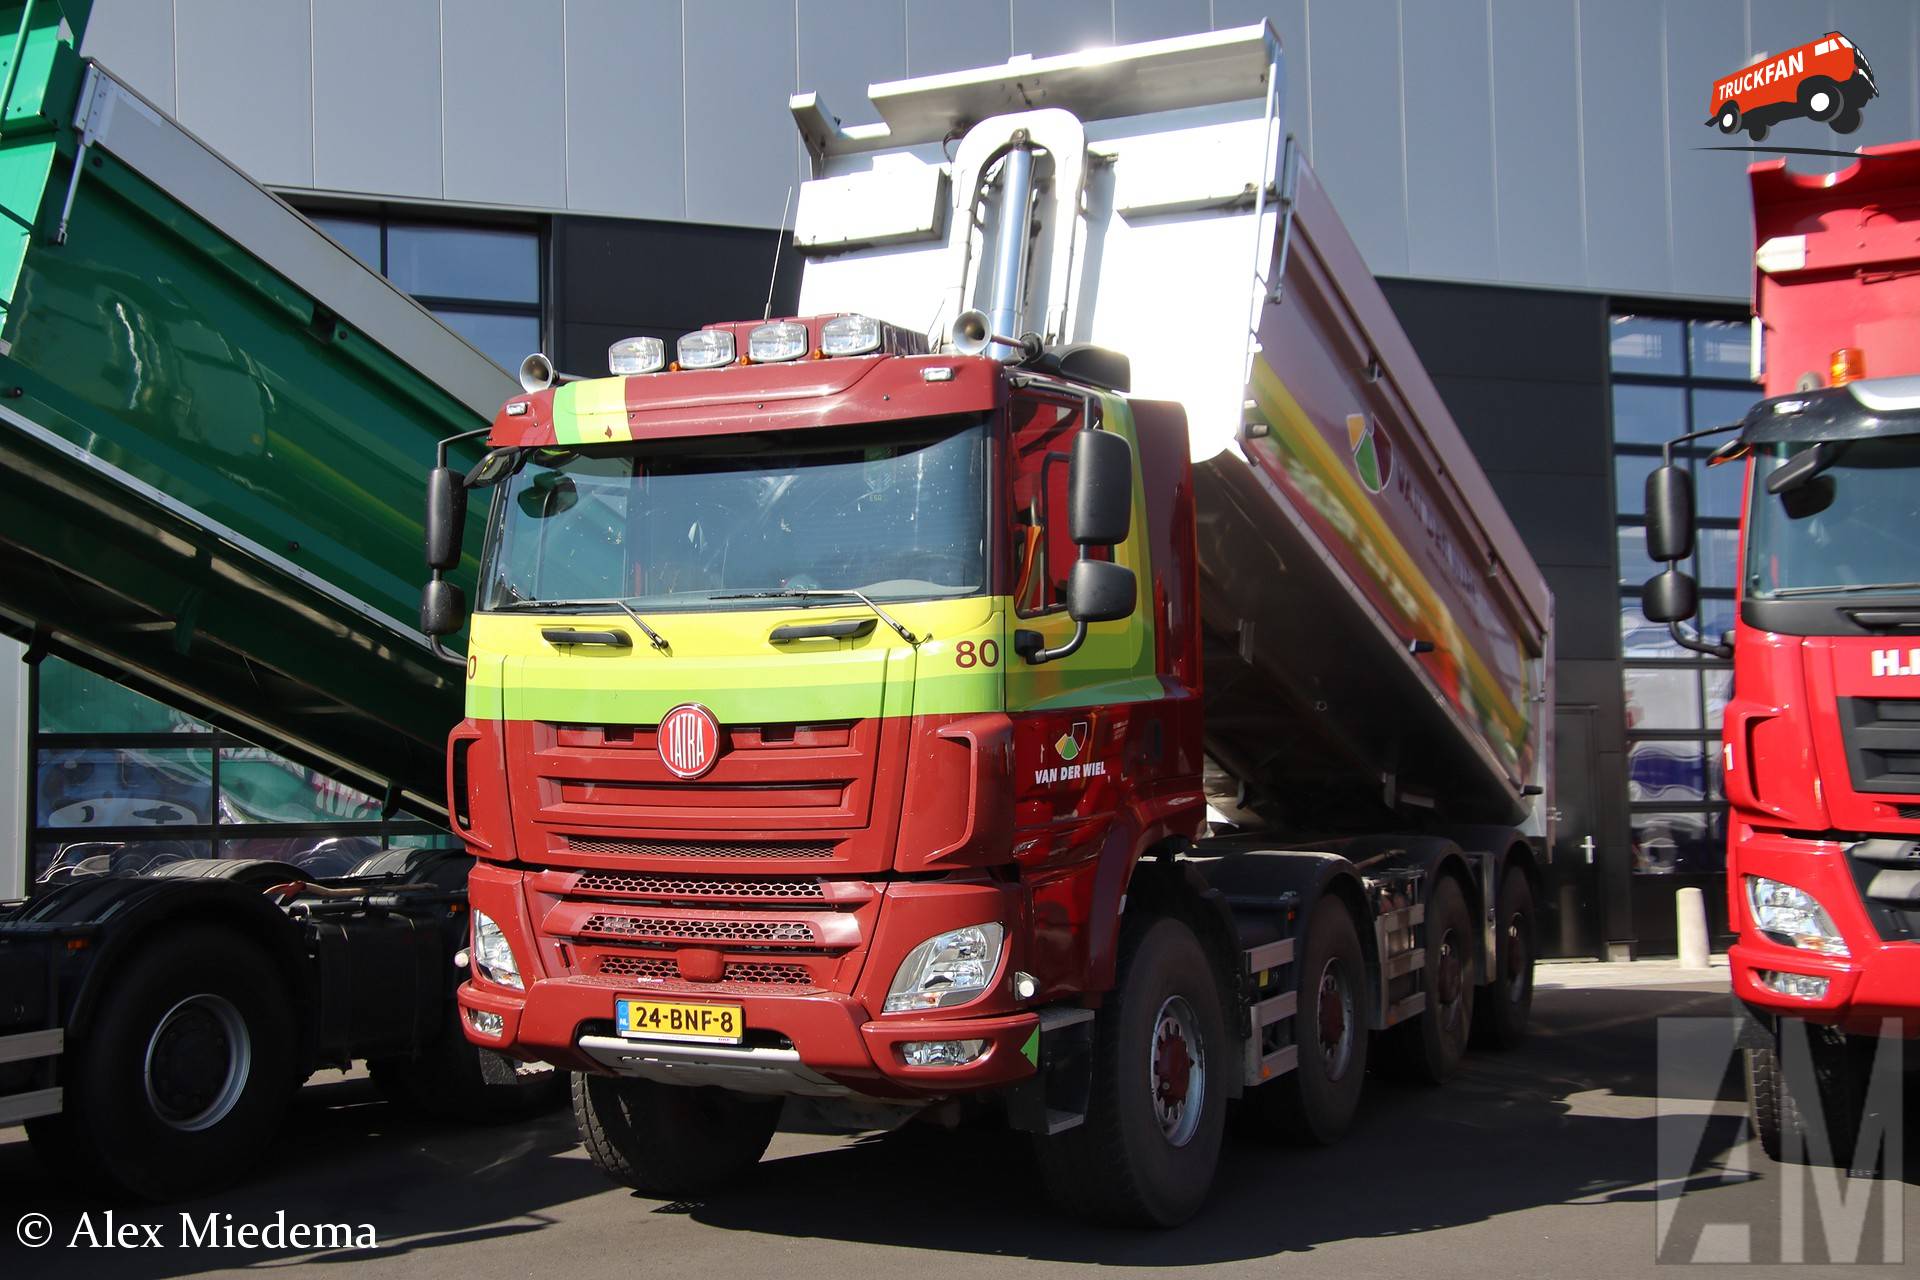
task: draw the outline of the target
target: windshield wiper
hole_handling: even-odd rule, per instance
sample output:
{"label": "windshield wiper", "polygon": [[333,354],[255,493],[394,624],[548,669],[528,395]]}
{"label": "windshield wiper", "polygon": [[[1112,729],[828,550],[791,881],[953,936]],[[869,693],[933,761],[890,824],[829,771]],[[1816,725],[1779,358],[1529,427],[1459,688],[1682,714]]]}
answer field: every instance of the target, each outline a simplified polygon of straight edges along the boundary
{"label": "windshield wiper", "polygon": [[1831,594],[1852,594],[1874,592],[1920,591],[1920,582],[1893,582],[1889,583],[1841,584],[1821,586],[1780,587],[1769,594],[1775,598]]}
{"label": "windshield wiper", "polygon": [[712,600],[843,598],[851,597],[861,602],[894,630],[908,643],[916,648],[932,635],[918,636],[860,591],[853,589],[783,589],[715,595],[708,598]]}
{"label": "windshield wiper", "polygon": [[657,632],[624,600],[616,598],[572,600],[522,599],[497,607],[496,611],[570,611],[603,610],[610,607],[624,611],[646,635],[654,649],[664,653],[670,653],[670,644]]}

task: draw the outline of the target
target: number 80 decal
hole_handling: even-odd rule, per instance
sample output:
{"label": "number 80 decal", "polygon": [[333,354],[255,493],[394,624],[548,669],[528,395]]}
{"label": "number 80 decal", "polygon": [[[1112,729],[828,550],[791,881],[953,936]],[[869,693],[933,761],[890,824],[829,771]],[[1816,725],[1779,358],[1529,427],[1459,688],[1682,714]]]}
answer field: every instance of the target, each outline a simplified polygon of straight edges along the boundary
{"label": "number 80 decal", "polygon": [[958,668],[967,669],[979,666],[991,668],[997,666],[999,655],[999,647],[996,641],[988,639],[977,642],[970,640],[958,641],[954,647],[954,661]]}

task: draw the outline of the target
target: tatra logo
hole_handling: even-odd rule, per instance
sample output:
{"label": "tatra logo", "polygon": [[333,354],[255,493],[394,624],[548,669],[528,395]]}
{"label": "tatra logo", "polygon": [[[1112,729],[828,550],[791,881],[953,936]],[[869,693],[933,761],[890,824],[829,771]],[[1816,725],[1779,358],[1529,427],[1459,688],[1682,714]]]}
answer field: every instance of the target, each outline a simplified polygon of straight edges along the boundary
{"label": "tatra logo", "polygon": [[1875,649],[1871,656],[1871,673],[1874,678],[1920,675],[1920,649],[1901,650],[1897,649]]}
{"label": "tatra logo", "polygon": [[719,743],[719,724],[709,709],[697,704],[684,704],[670,710],[661,720],[657,735],[657,750],[668,771],[683,779],[692,779],[704,774],[717,759]]}
{"label": "tatra logo", "polygon": [[1346,417],[1350,447],[1358,477],[1369,493],[1378,494],[1384,490],[1391,479],[1393,455],[1389,437],[1378,421],[1362,414],[1353,414]]}

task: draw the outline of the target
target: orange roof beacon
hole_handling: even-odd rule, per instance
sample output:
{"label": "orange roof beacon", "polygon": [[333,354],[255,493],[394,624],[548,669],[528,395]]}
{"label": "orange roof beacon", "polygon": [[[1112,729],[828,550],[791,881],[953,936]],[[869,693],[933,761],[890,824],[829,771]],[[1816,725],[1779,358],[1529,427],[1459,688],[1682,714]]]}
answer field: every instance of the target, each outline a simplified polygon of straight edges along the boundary
{"label": "orange roof beacon", "polygon": [[1764,140],[1774,124],[1799,116],[1826,123],[1837,133],[1848,134],[1859,128],[1862,107],[1879,94],[1868,59],[1846,35],[1831,31],[1820,39],[1772,57],[1763,55],[1735,73],[1714,82],[1706,125],[1717,125],[1724,134],[1744,129],[1755,143]]}

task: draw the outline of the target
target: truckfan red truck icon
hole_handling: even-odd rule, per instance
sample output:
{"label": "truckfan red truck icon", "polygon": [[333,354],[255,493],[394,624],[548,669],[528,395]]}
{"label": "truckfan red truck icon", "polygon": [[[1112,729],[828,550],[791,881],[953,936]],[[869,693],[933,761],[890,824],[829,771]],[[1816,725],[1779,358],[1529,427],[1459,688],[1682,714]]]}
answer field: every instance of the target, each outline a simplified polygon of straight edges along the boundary
{"label": "truckfan red truck icon", "polygon": [[1862,107],[1879,93],[1868,60],[1848,37],[1838,32],[1829,32],[1819,39],[1773,57],[1763,57],[1713,84],[1707,123],[1729,134],[1743,128],[1755,142],[1763,141],[1774,124],[1799,116],[1826,123],[1837,133],[1848,134],[1860,127]]}

